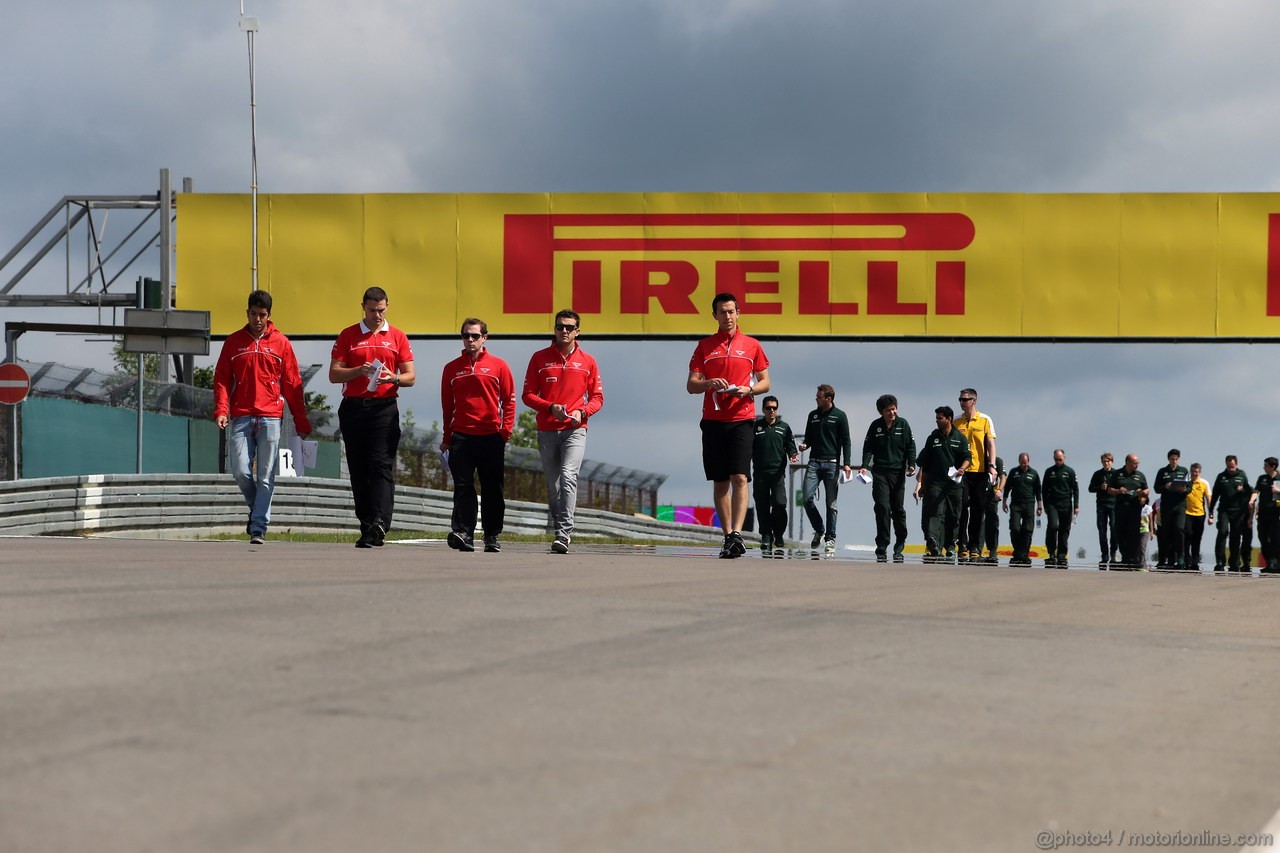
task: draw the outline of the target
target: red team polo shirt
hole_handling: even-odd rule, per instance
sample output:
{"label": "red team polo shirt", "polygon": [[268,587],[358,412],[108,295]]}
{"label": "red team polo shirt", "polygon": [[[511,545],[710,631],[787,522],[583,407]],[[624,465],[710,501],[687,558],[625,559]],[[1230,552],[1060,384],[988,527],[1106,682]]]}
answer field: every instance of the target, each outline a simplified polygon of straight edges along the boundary
{"label": "red team polo shirt", "polygon": [[[759,342],[739,331],[732,339],[723,331],[699,341],[690,363],[690,372],[700,372],[706,379],[724,378],[731,385],[742,387],[749,386],[760,372],[768,368],[769,362]],[[718,393],[710,390],[704,394],[702,418],[706,420],[728,422],[755,419],[756,412],[753,398]]]}
{"label": "red team polo shirt", "polygon": [[[359,367],[379,359],[386,369],[394,373],[398,372],[399,365],[413,361],[414,357],[409,340],[402,332],[384,321],[381,328],[375,331],[369,329],[362,320],[357,324],[342,330],[332,350],[331,357],[347,367]],[[343,397],[386,398],[397,396],[398,388],[392,383],[381,383],[372,393],[368,389],[368,377],[359,376],[343,385]]]}
{"label": "red team polo shirt", "polygon": [[549,408],[554,404],[563,404],[569,412],[583,409],[584,416],[580,426],[586,428],[588,419],[602,408],[604,400],[602,384],[596,360],[575,344],[574,351],[566,358],[554,344],[535,353],[530,360],[525,377],[522,398],[525,405],[536,412],[537,427],[538,431],[559,431],[575,428],[574,422],[553,417]]}
{"label": "red team polo shirt", "polygon": [[504,442],[510,438],[515,426],[515,397],[513,376],[506,362],[482,349],[474,361],[465,352],[444,367],[441,380],[442,422],[442,444],[450,446],[454,432],[475,436],[500,434]]}

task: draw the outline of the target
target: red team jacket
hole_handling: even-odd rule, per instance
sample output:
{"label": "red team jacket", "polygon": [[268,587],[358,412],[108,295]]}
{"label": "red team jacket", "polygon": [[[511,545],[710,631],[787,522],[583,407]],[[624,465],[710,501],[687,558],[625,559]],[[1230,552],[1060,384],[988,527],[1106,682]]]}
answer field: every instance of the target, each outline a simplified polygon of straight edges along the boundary
{"label": "red team jacket", "polygon": [[444,366],[442,374],[441,391],[442,413],[442,445],[451,446],[453,433],[478,436],[499,433],[504,442],[509,439],[514,429],[516,415],[514,384],[513,376],[506,362],[482,349],[474,362],[466,352]]}
{"label": "red team jacket", "polygon": [[287,399],[297,433],[308,434],[313,430],[306,414],[302,383],[295,355],[288,339],[269,320],[261,338],[255,339],[249,332],[247,326],[228,336],[224,343],[215,369],[214,382],[214,418],[224,415],[231,417],[256,416],[282,418],[284,406]]}
{"label": "red team jacket", "polygon": [[537,430],[542,431],[559,431],[575,428],[574,421],[556,418],[549,413],[552,404],[563,404],[569,412],[582,409],[584,414],[580,427],[586,428],[588,419],[602,408],[604,400],[602,383],[596,360],[575,344],[575,350],[566,358],[554,344],[531,355],[524,382],[522,398],[525,405],[536,412]]}

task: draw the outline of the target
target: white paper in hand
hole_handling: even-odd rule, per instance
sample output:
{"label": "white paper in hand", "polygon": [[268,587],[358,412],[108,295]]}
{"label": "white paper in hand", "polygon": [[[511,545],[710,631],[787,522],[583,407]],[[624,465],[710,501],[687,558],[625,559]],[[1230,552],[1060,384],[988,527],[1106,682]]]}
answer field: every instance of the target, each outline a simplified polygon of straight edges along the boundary
{"label": "white paper in hand", "polygon": [[873,478],[871,474],[868,472],[859,471],[857,475],[858,479],[864,484],[870,484]]}
{"label": "white paper in hand", "polygon": [[959,471],[956,467],[952,466],[948,470],[948,476],[954,481],[958,483],[962,482],[963,478],[963,472]]}
{"label": "white paper in hand", "polygon": [[368,391],[372,393],[377,391],[379,384],[379,379],[384,367],[383,363],[379,360],[375,359],[372,363],[374,370],[373,375],[369,377],[368,387]]}
{"label": "white paper in hand", "polygon": [[839,477],[839,481],[841,485],[851,482],[854,476],[852,471],[841,470]]}

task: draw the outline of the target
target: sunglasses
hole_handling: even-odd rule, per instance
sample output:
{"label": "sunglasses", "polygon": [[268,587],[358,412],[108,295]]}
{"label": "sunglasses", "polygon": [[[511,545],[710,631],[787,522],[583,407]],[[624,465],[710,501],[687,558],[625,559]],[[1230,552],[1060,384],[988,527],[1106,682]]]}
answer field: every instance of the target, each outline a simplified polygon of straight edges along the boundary
{"label": "sunglasses", "polygon": [[977,398],[971,397],[962,397],[958,398],[958,402],[968,402],[973,401]]}
{"label": "sunglasses", "polygon": [[767,405],[762,408],[767,411],[777,411],[779,407],[776,405],[771,406]]}
{"label": "sunglasses", "polygon": [[463,340],[478,340],[486,336],[482,333],[465,333],[465,332],[460,335]]}
{"label": "sunglasses", "polygon": [[554,324],[555,331],[560,332],[572,332],[577,330],[577,326],[564,324]]}

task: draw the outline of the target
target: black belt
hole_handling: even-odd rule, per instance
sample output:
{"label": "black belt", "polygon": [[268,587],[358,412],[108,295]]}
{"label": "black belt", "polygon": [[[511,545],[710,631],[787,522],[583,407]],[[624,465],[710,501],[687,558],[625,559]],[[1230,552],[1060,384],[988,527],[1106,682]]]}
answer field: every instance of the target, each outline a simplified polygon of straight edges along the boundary
{"label": "black belt", "polygon": [[343,404],[349,403],[354,406],[359,406],[365,408],[384,405],[389,403],[394,405],[399,397],[391,396],[389,397],[344,397]]}

